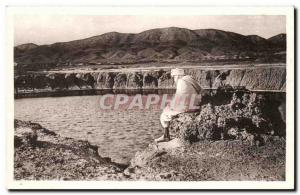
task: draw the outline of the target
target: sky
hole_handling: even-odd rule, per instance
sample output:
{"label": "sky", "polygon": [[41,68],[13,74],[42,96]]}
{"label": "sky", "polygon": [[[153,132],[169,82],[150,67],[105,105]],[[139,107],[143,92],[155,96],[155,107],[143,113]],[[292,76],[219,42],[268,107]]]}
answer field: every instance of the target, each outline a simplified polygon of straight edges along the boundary
{"label": "sky", "polygon": [[286,32],[285,16],[266,16],[262,15],[242,16],[172,16],[116,16],[71,15],[16,15],[14,19],[14,44],[18,45],[26,43],[34,43],[39,45],[76,40],[98,35],[109,32],[136,33],[155,28],[176,27],[187,28],[192,30],[199,29],[206,29],[210,28],[234,32],[245,35],[258,35],[264,38],[269,38],[278,34]]}

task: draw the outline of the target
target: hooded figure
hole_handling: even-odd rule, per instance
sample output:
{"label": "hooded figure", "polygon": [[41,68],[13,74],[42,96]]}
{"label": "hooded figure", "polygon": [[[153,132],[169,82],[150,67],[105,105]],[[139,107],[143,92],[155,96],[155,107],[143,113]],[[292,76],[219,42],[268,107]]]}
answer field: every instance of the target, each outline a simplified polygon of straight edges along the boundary
{"label": "hooded figure", "polygon": [[171,102],[166,107],[161,114],[160,119],[161,124],[164,129],[164,135],[159,138],[155,139],[156,142],[170,141],[169,128],[168,130],[169,124],[173,117],[181,113],[190,112],[194,112],[199,110],[199,107],[196,106],[200,104],[201,98],[200,94],[201,94],[202,89],[196,80],[190,76],[185,74],[184,70],[176,68],[171,70],[171,75],[175,81],[176,87],[176,92]]}

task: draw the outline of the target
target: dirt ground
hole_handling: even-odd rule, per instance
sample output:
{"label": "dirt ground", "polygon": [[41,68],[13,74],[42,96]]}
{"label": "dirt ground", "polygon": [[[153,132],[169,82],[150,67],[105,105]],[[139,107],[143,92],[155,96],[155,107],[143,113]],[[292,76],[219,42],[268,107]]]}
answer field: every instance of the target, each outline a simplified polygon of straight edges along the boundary
{"label": "dirt ground", "polygon": [[136,154],[132,162],[132,168],[128,168],[132,173],[131,177],[136,180],[144,179],[147,180],[185,181],[237,181],[241,180],[272,181],[281,181],[285,180],[285,139],[280,137],[270,137],[264,146],[258,146],[244,143],[240,140],[226,140],[212,142],[208,141],[195,143],[187,147],[181,147],[169,150],[159,150],[153,146],[142,152]]}

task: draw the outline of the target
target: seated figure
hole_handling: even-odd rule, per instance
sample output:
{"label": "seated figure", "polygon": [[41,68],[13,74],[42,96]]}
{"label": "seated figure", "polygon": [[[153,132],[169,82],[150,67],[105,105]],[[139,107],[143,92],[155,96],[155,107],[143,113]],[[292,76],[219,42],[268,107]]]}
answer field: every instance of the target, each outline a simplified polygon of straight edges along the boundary
{"label": "seated figure", "polygon": [[201,98],[200,94],[201,94],[202,89],[196,80],[190,76],[185,74],[184,70],[176,68],[171,70],[171,76],[173,77],[176,87],[176,92],[172,100],[164,109],[160,117],[160,121],[162,126],[164,130],[164,134],[160,137],[154,140],[158,142],[170,141],[170,136],[168,127],[171,120],[177,115],[181,113],[198,111],[199,109],[198,105],[200,104]]}

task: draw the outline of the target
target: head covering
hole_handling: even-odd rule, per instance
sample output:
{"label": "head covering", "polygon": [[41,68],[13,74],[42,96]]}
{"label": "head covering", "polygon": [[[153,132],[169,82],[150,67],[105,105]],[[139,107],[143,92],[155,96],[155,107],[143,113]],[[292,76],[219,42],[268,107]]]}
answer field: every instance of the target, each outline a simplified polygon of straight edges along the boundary
{"label": "head covering", "polygon": [[171,72],[171,76],[184,76],[185,74],[183,69],[175,68],[176,69],[172,69]]}

